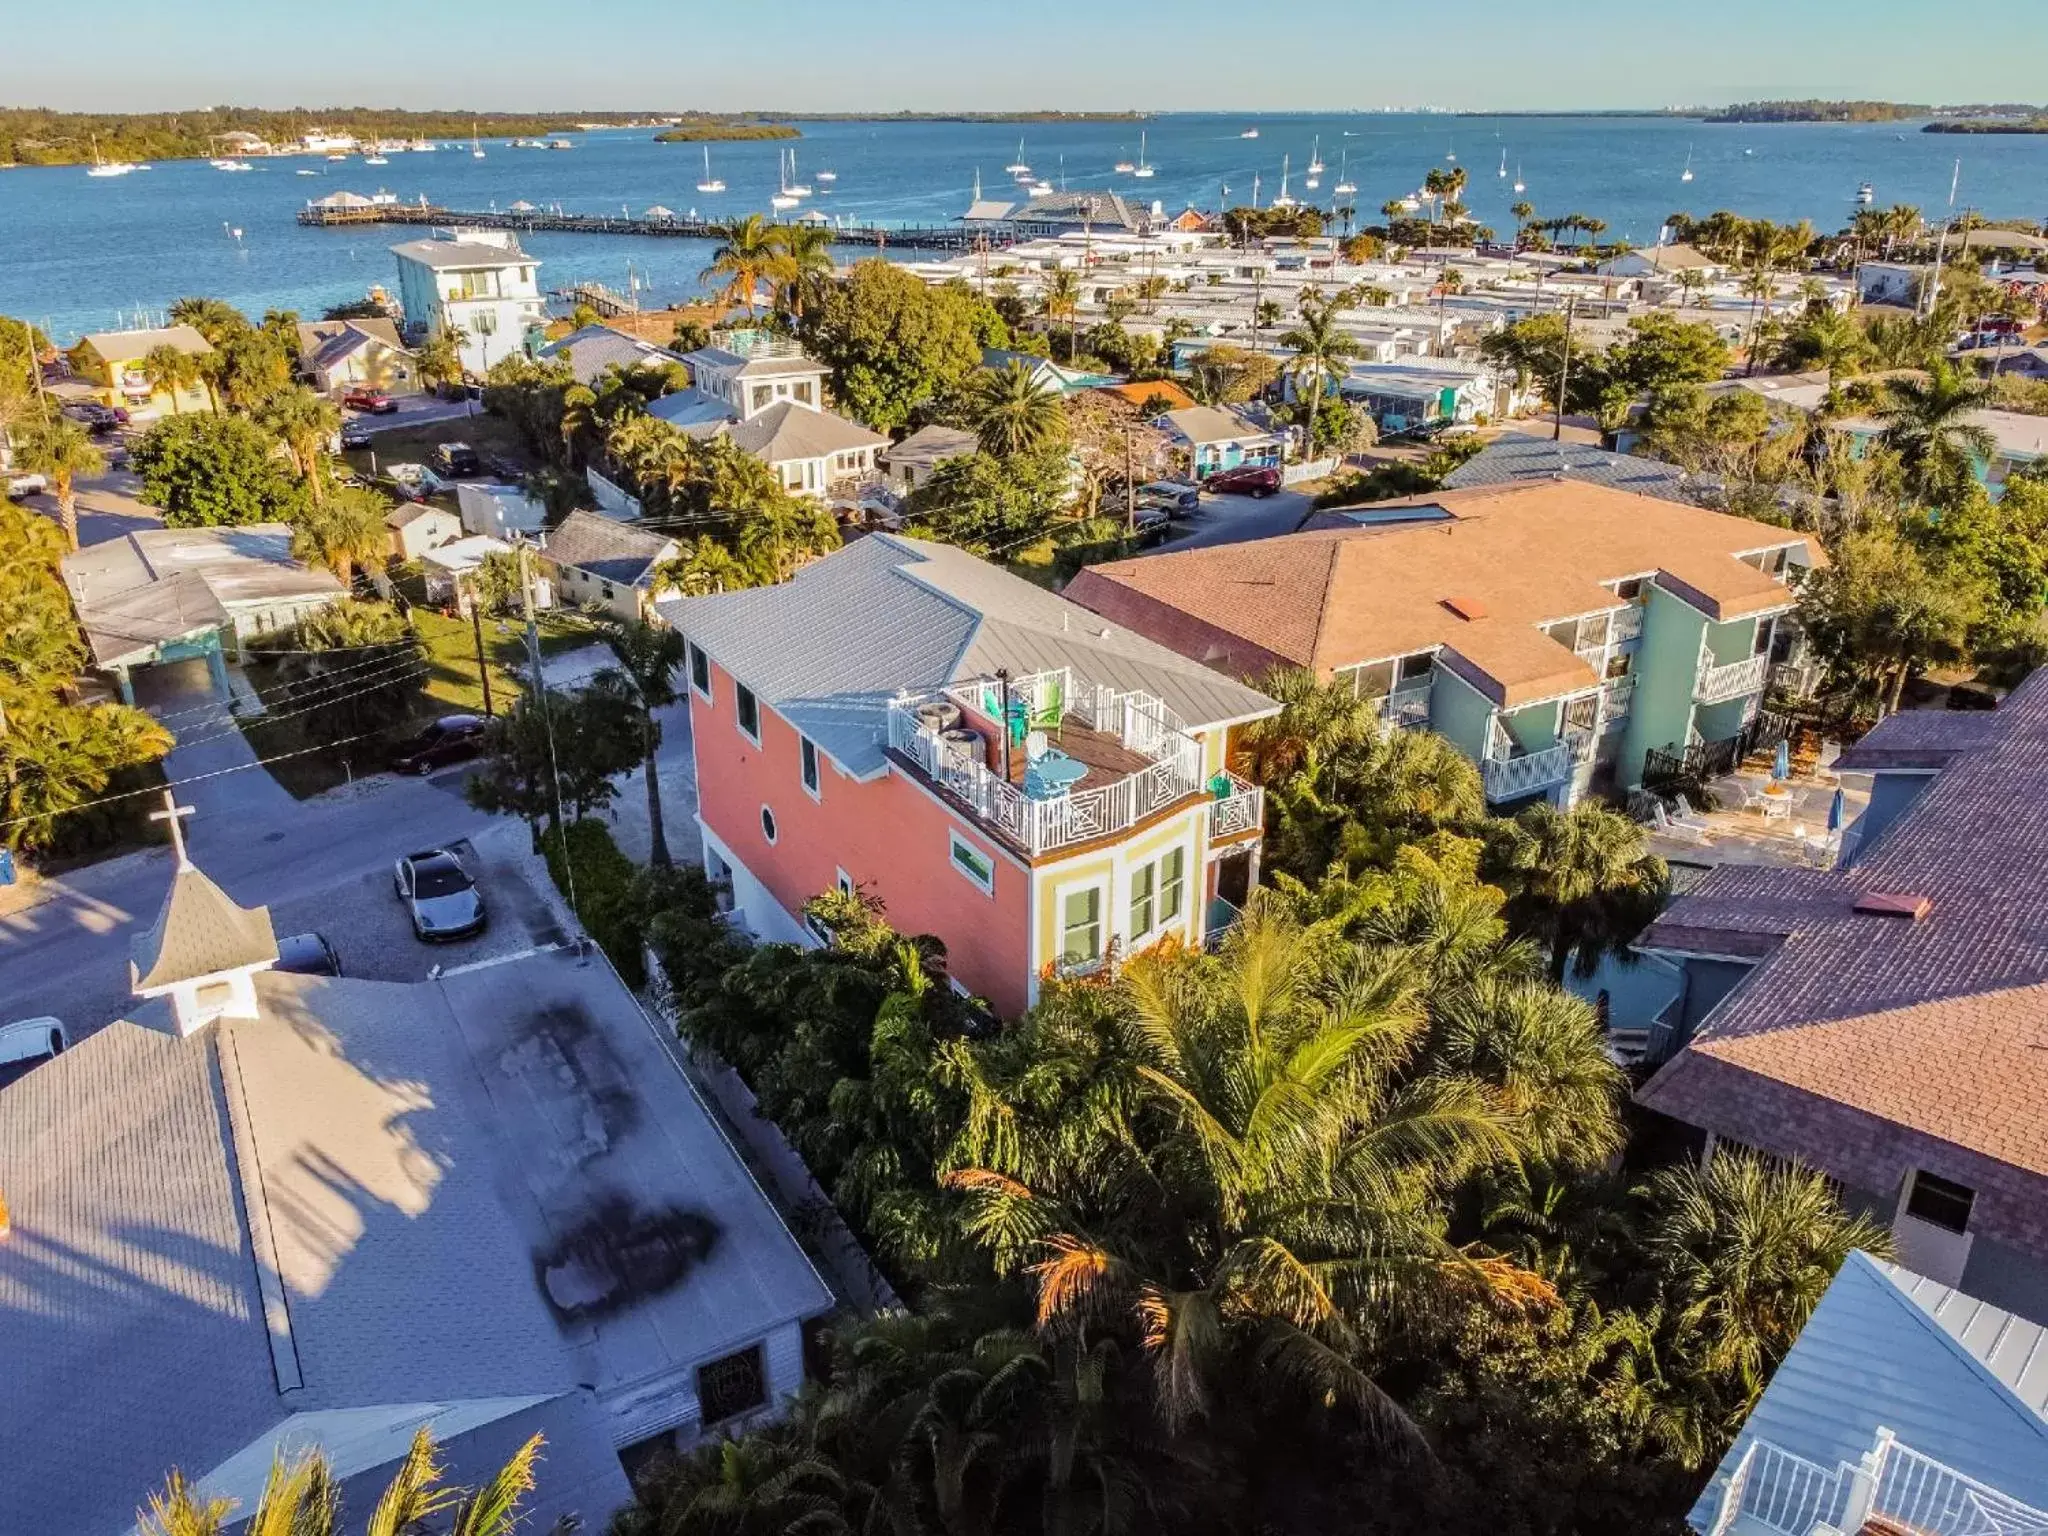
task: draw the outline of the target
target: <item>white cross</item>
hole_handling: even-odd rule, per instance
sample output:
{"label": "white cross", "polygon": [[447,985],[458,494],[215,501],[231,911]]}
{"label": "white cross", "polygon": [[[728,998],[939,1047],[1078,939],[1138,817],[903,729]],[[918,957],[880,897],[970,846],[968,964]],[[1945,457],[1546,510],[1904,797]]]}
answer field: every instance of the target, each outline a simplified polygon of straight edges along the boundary
{"label": "white cross", "polygon": [[164,809],[150,814],[148,820],[167,820],[179,870],[190,870],[194,868],[185,847],[180,824],[181,819],[195,815],[195,807],[176,805],[173,791],[168,787],[163,791]]}

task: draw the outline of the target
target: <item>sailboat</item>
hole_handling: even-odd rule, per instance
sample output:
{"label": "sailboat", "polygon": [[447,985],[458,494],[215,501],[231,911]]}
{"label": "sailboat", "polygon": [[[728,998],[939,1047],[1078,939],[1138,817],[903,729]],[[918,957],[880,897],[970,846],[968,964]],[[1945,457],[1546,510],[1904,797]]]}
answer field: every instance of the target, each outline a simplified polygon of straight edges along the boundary
{"label": "sailboat", "polygon": [[1146,153],[1146,139],[1144,133],[1141,129],[1141,140],[1139,161],[1132,173],[1137,179],[1148,179],[1153,177],[1155,173],[1154,168],[1149,164]]}
{"label": "sailboat", "polygon": [[785,194],[799,199],[810,196],[812,190],[809,185],[796,182],[796,151],[792,147],[787,154],[788,170],[788,178],[783,188]]}
{"label": "sailboat", "polygon": [[1024,139],[1020,136],[1017,157],[1016,161],[1004,167],[1005,171],[1015,177],[1028,176],[1032,169],[1024,159]]}
{"label": "sailboat", "polygon": [[1690,183],[1694,178],[1694,173],[1690,164],[1692,150],[1689,144],[1685,165],[1680,178],[1682,183]]}
{"label": "sailboat", "polygon": [[1240,133],[1239,138],[1249,140],[1257,139],[1260,135],[1260,130],[1256,127],[1250,127]]}
{"label": "sailboat", "polygon": [[814,179],[819,183],[828,184],[836,182],[837,178],[836,172],[829,169],[823,169],[815,173]]}
{"label": "sailboat", "polygon": [[1512,187],[1513,192],[1518,195],[1526,191],[1526,186],[1519,168],[1519,162],[1516,168],[1515,177]]}
{"label": "sailboat", "polygon": [[471,152],[472,158],[477,159],[485,158],[485,153],[478,140],[475,123],[473,119],[472,145]]}
{"label": "sailboat", "polygon": [[364,156],[364,164],[381,166],[389,163],[388,158],[378,151],[378,147],[373,147],[373,152]]}
{"label": "sailboat", "polygon": [[138,168],[135,164],[121,161],[105,161],[98,151],[96,137],[92,142],[94,164],[87,170],[87,176],[98,178],[124,176]]}
{"label": "sailboat", "polygon": [[1307,172],[1310,176],[1319,176],[1325,168],[1324,163],[1320,160],[1319,145],[1319,136],[1313,140],[1311,159],[1306,168]]}
{"label": "sailboat", "polygon": [[1447,148],[1446,159],[1447,163],[1455,163],[1457,159],[1453,140]]}
{"label": "sailboat", "polygon": [[1289,171],[1289,158],[1283,155],[1283,171],[1280,192],[1272,200],[1270,206],[1274,208],[1291,208],[1297,206],[1297,201],[1290,196],[1287,190]]}
{"label": "sailboat", "polygon": [[1505,152],[1503,147],[1500,164],[1497,173],[1498,179],[1507,179],[1508,173]]}
{"label": "sailboat", "polygon": [[1136,163],[1128,159],[1120,159],[1113,165],[1114,172],[1121,174],[1128,174],[1134,172],[1136,168]]}
{"label": "sailboat", "polygon": [[726,191],[726,184],[712,174],[708,144],[703,147],[704,169],[704,177],[695,186],[700,193],[718,193]]}
{"label": "sailboat", "polygon": [[1357,192],[1357,186],[1349,180],[1347,171],[1348,163],[1348,150],[1340,154],[1340,173],[1339,180],[1331,190],[1338,195],[1351,195]]}
{"label": "sailboat", "polygon": [[779,189],[770,199],[771,207],[777,210],[786,210],[796,207],[800,200],[790,188],[787,166],[787,152],[778,156],[779,176]]}

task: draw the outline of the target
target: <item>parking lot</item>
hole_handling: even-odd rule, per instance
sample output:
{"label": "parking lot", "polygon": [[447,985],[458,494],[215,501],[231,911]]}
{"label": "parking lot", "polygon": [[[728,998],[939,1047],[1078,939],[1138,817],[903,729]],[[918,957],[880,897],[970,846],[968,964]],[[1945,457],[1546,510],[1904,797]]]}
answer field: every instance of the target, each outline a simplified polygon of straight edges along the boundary
{"label": "parking lot", "polygon": [[337,953],[344,976],[405,983],[425,979],[434,966],[445,970],[558,942],[564,937],[545,902],[528,884],[523,872],[464,839],[448,845],[478,882],[489,920],[481,935],[432,945],[415,938],[403,903],[396,896],[389,867],[312,896],[280,904],[271,913],[278,937],[311,931],[321,933]]}

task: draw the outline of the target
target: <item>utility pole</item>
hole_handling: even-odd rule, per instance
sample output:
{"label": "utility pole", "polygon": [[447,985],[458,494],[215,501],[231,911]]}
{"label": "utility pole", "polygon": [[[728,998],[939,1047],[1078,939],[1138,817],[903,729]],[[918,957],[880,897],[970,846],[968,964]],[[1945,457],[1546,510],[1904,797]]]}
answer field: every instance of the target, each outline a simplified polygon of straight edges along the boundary
{"label": "utility pole", "polygon": [[476,655],[482,691],[484,712],[488,718],[494,718],[494,710],[489,667],[484,645],[481,624],[481,603],[476,593],[470,593],[470,606]]}
{"label": "utility pole", "polygon": [[1136,487],[1134,469],[1134,424],[1126,423],[1124,429],[1124,463],[1126,482],[1127,535],[1136,533]]}
{"label": "utility pole", "polygon": [[1577,295],[1573,292],[1567,299],[1563,355],[1558,383],[1553,432],[1553,441],[1561,441],[1562,414],[1571,361],[1571,342]]}

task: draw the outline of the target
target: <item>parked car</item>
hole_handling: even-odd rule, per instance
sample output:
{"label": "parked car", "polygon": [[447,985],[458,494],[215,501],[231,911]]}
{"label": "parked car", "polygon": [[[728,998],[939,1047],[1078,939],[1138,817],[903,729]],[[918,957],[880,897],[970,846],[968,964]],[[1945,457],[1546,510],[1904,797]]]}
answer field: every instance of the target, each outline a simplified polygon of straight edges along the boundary
{"label": "parked car", "polygon": [[273,968],[278,971],[297,974],[337,977],[341,975],[339,959],[333,947],[323,934],[316,932],[307,932],[279,938],[277,944],[279,956]]}
{"label": "parked car", "polygon": [[113,409],[91,402],[74,402],[61,408],[62,414],[84,425],[96,437],[110,432],[126,418],[126,411],[117,412]]}
{"label": "parked car", "polygon": [[1171,517],[1184,516],[1199,510],[1199,487],[1176,481],[1155,481],[1138,486],[1137,501],[1140,508],[1154,507],[1164,511]]}
{"label": "parked car", "polygon": [[48,483],[45,477],[38,473],[20,473],[8,475],[6,483],[6,493],[9,498],[18,500],[47,491]]}
{"label": "parked car", "polygon": [[485,717],[471,714],[451,714],[437,719],[399,748],[392,758],[392,766],[397,772],[423,775],[437,768],[474,757],[481,751],[488,722]]}
{"label": "parked car", "polygon": [[51,1015],[20,1020],[0,1027],[0,1088],[7,1087],[38,1066],[62,1053],[69,1044],[68,1035],[61,1021]]}
{"label": "parked car", "polygon": [[343,424],[340,433],[340,443],[343,449],[355,449],[366,448],[372,445],[374,438],[374,431],[365,423],[353,420]]}
{"label": "parked car", "polygon": [[399,407],[396,399],[381,390],[369,388],[359,388],[346,391],[341,402],[346,408],[377,415],[396,413]]}
{"label": "parked car", "polygon": [[1249,495],[1254,498],[1269,496],[1282,488],[1283,476],[1279,466],[1246,464],[1212,474],[1204,483],[1204,488],[1216,493]]}
{"label": "parked car", "polygon": [[445,477],[466,477],[481,474],[482,464],[477,451],[466,442],[453,441],[436,445],[432,457],[433,468]]}
{"label": "parked car", "polygon": [[399,898],[405,905],[416,936],[425,943],[463,938],[481,932],[486,924],[485,906],[474,879],[454,854],[444,849],[428,849],[399,858],[394,865],[394,887]]}

